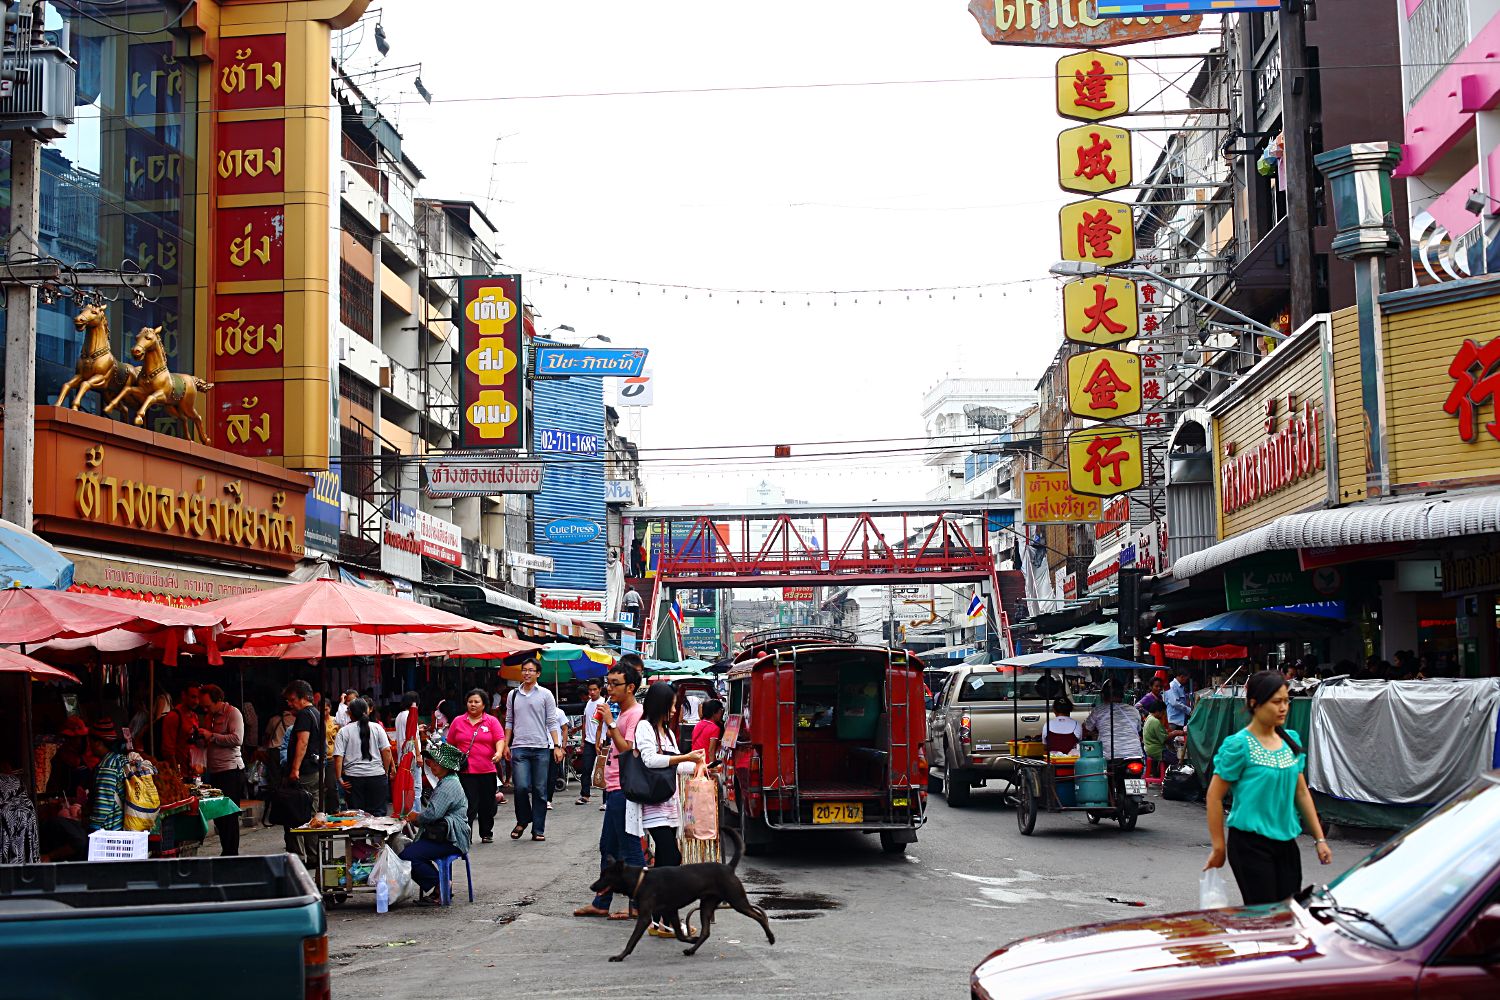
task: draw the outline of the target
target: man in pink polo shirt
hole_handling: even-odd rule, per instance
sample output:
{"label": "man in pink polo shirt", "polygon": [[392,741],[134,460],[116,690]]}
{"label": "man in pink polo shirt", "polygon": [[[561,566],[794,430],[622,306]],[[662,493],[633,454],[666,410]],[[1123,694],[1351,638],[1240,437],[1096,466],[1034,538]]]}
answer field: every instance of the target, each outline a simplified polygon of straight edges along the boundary
{"label": "man in pink polo shirt", "polygon": [[[600,721],[606,725],[608,750],[605,773],[605,809],[600,840],[601,872],[607,858],[619,859],[630,865],[644,866],[645,861],[640,838],[628,836],[625,829],[626,799],[620,785],[618,755],[631,749],[633,744],[627,734],[633,734],[643,712],[635,697],[642,675],[643,661],[636,654],[624,654],[607,675],[607,694],[620,708],[618,719],[611,718],[607,707],[599,707]],[[634,919],[629,912],[609,914],[613,894],[605,893],[595,897],[591,903],[574,911],[575,916],[617,919]]]}

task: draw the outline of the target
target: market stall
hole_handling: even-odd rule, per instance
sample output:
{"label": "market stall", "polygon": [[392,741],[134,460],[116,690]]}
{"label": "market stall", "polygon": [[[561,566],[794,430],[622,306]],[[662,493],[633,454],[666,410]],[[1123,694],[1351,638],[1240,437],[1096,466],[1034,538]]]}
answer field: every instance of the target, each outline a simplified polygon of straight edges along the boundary
{"label": "market stall", "polygon": [[307,826],[293,829],[291,833],[298,846],[298,852],[328,904],[341,904],[352,895],[376,892],[376,882],[371,876],[381,849],[403,830],[404,823],[400,817],[375,817],[355,811],[327,815],[318,814]]}

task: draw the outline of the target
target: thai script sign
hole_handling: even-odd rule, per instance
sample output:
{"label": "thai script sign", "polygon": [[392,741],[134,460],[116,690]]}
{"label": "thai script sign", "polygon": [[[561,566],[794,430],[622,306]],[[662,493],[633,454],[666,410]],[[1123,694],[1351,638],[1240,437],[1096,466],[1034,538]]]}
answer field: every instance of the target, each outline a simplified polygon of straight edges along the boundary
{"label": "thai script sign", "polygon": [[460,566],[462,562],[462,533],[459,527],[454,523],[424,511],[416,512],[422,555],[453,566]]}
{"label": "thai script sign", "polygon": [[525,377],[522,346],[521,275],[459,278],[460,335],[459,350],[462,366],[460,448],[520,448],[525,446]]}
{"label": "thai script sign", "polygon": [[1023,499],[1026,524],[1099,522],[1102,517],[1102,501],[1099,497],[1079,495],[1070,488],[1068,472],[1064,471],[1025,471],[1023,475]]}
{"label": "thai script sign", "polygon": [[413,581],[420,581],[422,577],[422,544],[419,529],[415,518],[408,516],[398,520],[382,518],[380,561],[382,572]]}
{"label": "thai script sign", "polygon": [[534,356],[535,374],[558,376],[612,376],[633,377],[643,375],[648,352],[642,348],[599,349],[591,348],[536,346]]}
{"label": "thai script sign", "polygon": [[169,557],[192,556],[230,561],[288,573],[304,553],[305,499],[313,483],[309,477],[118,423],[105,418],[51,407],[37,407],[35,529],[44,536],[128,547],[133,554],[149,557],[155,550]]}
{"label": "thai script sign", "polygon": [[606,594],[599,592],[555,590],[539,590],[536,593],[537,604],[544,609],[584,620],[599,621],[605,620],[606,602]]}
{"label": "thai script sign", "polygon": [[553,572],[555,568],[555,560],[551,557],[513,550],[505,550],[505,556],[506,564],[511,567],[540,572]]}
{"label": "thai script sign", "polygon": [[1185,15],[1174,9],[1171,15],[1106,18],[1098,16],[1094,0],[971,0],[967,8],[978,23],[983,34],[993,44],[1083,48],[1151,41],[1196,33],[1201,25],[1201,14]]}
{"label": "thai script sign", "polygon": [[783,587],[782,592],[782,600],[785,602],[811,602],[814,598],[814,588],[810,587]]}
{"label": "thai script sign", "polygon": [[1321,412],[1310,402],[1304,403],[1299,414],[1294,398],[1287,401],[1288,421],[1278,430],[1277,401],[1272,399],[1266,401],[1268,438],[1241,454],[1235,442],[1227,442],[1221,468],[1221,507],[1225,515],[1239,510],[1289,486],[1321,469],[1324,463],[1320,424]]}
{"label": "thai script sign", "polygon": [[636,502],[635,482],[628,480],[605,480],[605,503],[632,504]]}
{"label": "thai script sign", "polygon": [[543,465],[541,461],[449,454],[428,459],[425,469],[426,483],[424,489],[428,496],[436,498],[482,496],[516,493],[536,493],[541,490],[543,479]]}

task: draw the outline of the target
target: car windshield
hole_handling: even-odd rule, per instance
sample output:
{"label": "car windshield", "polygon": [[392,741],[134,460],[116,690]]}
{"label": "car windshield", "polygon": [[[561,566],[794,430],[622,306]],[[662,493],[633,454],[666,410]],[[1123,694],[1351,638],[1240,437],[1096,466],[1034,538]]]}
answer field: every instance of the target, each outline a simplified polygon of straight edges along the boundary
{"label": "car windshield", "polygon": [[[1037,684],[1043,675],[1021,675],[1018,679],[1014,674],[980,673],[975,672],[964,679],[957,700],[962,703],[1010,700],[1015,697],[1022,701],[1049,701],[1050,697],[1038,692]],[[1061,682],[1053,677],[1053,684],[1061,690]],[[1019,684],[1019,691],[1014,690]]]}
{"label": "car windshield", "polygon": [[1326,892],[1308,900],[1312,907],[1331,902],[1347,911],[1362,910],[1388,929],[1389,935],[1355,917],[1342,922],[1346,927],[1377,944],[1407,948],[1419,943],[1500,861],[1500,785],[1484,780],[1453,799],[1413,827],[1387,842],[1328,886]]}

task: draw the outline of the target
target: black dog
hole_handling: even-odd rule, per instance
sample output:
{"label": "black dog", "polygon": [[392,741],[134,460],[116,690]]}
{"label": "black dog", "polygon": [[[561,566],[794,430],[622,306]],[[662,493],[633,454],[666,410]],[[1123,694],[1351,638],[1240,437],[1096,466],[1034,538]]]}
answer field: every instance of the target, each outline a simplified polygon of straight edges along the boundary
{"label": "black dog", "polygon": [[[729,863],[704,863],[645,869],[609,857],[600,878],[590,887],[594,893],[622,893],[631,898],[638,914],[636,924],[624,950],[608,960],[615,962],[622,961],[632,952],[656,913],[671,913],[673,929],[678,940],[693,944],[683,954],[692,956],[709,936],[713,914],[722,902],[759,922],[771,944],[776,943],[765,912],[750,902],[735,870],[742,854],[743,843],[737,831],[725,830],[734,843],[734,853]],[[695,938],[687,937],[680,926],[679,911],[695,902],[699,904],[700,934]]]}

